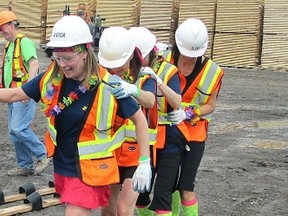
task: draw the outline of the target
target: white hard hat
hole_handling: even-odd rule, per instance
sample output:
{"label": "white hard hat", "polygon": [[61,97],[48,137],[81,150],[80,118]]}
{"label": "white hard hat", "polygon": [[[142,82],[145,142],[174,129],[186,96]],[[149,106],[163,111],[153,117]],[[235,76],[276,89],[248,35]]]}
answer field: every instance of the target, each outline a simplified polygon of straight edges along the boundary
{"label": "white hard hat", "polygon": [[156,48],[157,48],[159,52],[167,51],[167,50],[171,49],[171,45],[170,45],[166,43],[161,42],[157,42],[156,44]]}
{"label": "white hard hat", "polygon": [[129,32],[126,28],[117,26],[111,26],[113,27],[106,28],[103,32],[101,38],[100,36],[99,47],[98,58],[99,62],[103,67],[110,68],[117,68],[123,66],[128,60],[134,51],[135,49],[135,43]]}
{"label": "white hard hat", "polygon": [[144,27],[133,27],[129,29],[129,33],[130,33],[135,42],[136,47],[138,47],[141,52],[143,58],[145,58],[151,51],[154,47],[156,43],[156,37],[151,31]]}
{"label": "white hard hat", "polygon": [[64,16],[59,20],[56,22],[54,26],[52,31],[52,35],[50,38],[50,42],[46,43],[48,47],[70,47],[81,44],[85,44],[93,42],[93,39],[88,26],[86,22],[80,17],[78,16],[71,15],[69,16]]}
{"label": "white hard hat", "polygon": [[185,20],[181,25],[178,26],[178,27],[175,34],[175,38],[177,46],[181,54],[185,56],[192,57],[197,57],[202,56],[205,52],[207,48],[208,42],[208,34],[207,29],[205,25],[201,20],[193,18]]}

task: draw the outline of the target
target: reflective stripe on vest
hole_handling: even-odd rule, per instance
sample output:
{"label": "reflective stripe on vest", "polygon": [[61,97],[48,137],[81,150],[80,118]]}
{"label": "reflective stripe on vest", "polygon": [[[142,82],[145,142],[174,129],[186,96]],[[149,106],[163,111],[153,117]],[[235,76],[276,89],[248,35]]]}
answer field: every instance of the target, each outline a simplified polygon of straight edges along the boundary
{"label": "reflective stripe on vest", "polygon": [[172,51],[170,49],[166,49],[168,50],[158,52],[157,54],[158,56],[162,56],[164,59],[165,60],[168,62],[170,62],[172,57]]}
{"label": "reflective stripe on vest", "polygon": [[[167,109],[168,103],[166,97],[164,97],[161,93],[161,92],[158,87],[157,90],[157,99],[158,119],[158,124],[167,124],[171,125],[172,123],[172,122],[166,120],[167,113]],[[178,71],[177,67],[170,63],[165,61],[163,61],[160,66],[157,73],[157,76],[167,85],[172,76],[174,76]]]}
{"label": "reflective stripe on vest", "polygon": [[[12,71],[12,81],[10,85],[11,88],[19,87],[21,86],[28,81],[29,75],[29,74],[25,67],[23,63],[23,59],[21,53],[21,41],[24,36],[25,38],[25,35],[21,34],[17,34],[15,41],[13,54]],[[4,66],[5,57],[7,50],[10,44],[10,42],[8,42],[4,50],[3,60],[3,64]]]}
{"label": "reflective stripe on vest", "polygon": [[[195,93],[191,98],[191,102],[181,102],[181,107],[194,106],[199,107],[204,104],[206,104],[208,100],[217,81],[222,72],[221,68],[215,63],[211,60],[208,60],[206,64],[201,78],[199,82],[197,87],[199,90],[195,92]],[[211,114],[210,114],[202,117],[200,118],[205,119],[209,121],[211,117]]]}
{"label": "reflective stripe on vest", "polygon": [[[131,142],[137,142],[136,135],[136,128],[133,122],[129,119],[128,120],[126,126],[126,135],[125,140]],[[150,145],[154,145],[156,143],[157,135],[157,122],[152,122],[150,125],[149,122],[147,119],[148,123],[148,126],[149,142]],[[151,76],[145,75],[141,76],[141,72],[140,72],[137,80],[135,83],[135,85],[139,87],[141,89],[143,85],[143,83]],[[155,103],[154,107],[150,109],[149,108],[148,115],[157,115],[156,108],[156,103]],[[145,114],[145,108],[141,107],[144,114]],[[152,113],[154,108],[155,114],[151,113],[151,111]],[[155,125],[155,127],[154,129],[151,125]],[[157,120],[156,117],[155,119]]]}
{"label": "reflective stripe on vest", "polygon": [[[114,122],[113,110],[116,106],[116,102],[115,98],[111,93],[111,87],[103,83],[99,83],[98,90],[97,89],[98,101],[97,98],[95,100],[97,104],[94,104],[92,108],[96,107],[96,111],[97,115],[95,125],[96,125],[96,129],[94,133],[95,139],[87,141],[78,141],[78,148],[80,159],[92,159],[106,157],[111,152],[117,148],[121,146],[125,138],[125,130],[126,126],[123,125],[113,134],[112,126]],[[107,72],[102,79],[108,83],[113,77]],[[110,130],[101,130],[107,128]]]}
{"label": "reflective stripe on vest", "polygon": [[[56,63],[53,61],[49,66],[47,70],[43,76],[40,82],[41,96],[41,98],[44,98],[46,94],[46,92],[51,90],[53,89],[52,84],[53,83],[49,80],[52,74]],[[51,117],[47,117],[47,129],[49,133],[51,139],[54,145],[57,146],[56,140],[57,132],[54,126],[55,118],[54,116],[49,116]],[[42,104],[44,110],[48,105],[47,105],[43,103]],[[55,93],[55,96],[58,97],[53,99],[58,101],[59,93],[57,96]]]}

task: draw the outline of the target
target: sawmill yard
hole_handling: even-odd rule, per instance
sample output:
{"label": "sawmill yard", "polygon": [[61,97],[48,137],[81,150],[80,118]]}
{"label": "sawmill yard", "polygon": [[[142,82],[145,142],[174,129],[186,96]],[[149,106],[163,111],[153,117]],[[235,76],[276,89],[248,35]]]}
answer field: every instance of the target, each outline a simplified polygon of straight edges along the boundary
{"label": "sawmill yard", "polygon": [[[242,215],[265,216],[287,216],[288,190],[287,186],[288,180],[288,111],[287,102],[288,94],[287,90],[288,76],[287,71],[274,71],[254,69],[224,68],[224,75],[222,87],[219,97],[219,102],[209,129],[209,137],[207,141],[206,150],[196,181],[196,191],[199,201],[200,215],[207,216],[237,216]],[[8,137],[6,116],[7,104],[0,104],[1,126],[0,157],[0,187],[5,197],[18,193],[19,187],[28,182],[32,182],[36,189],[48,188],[48,181],[53,180],[53,172],[52,163],[47,171],[38,176],[18,177],[7,176],[7,171],[16,166],[15,153],[13,146]],[[57,205],[37,211],[32,211],[22,214],[26,216],[55,216],[64,215],[64,206]],[[46,125],[44,114],[38,111],[33,122],[34,129],[40,138],[43,139]],[[39,50],[39,60],[41,64],[41,71],[48,66],[50,59],[44,56],[43,50]],[[18,201],[8,204],[0,205],[0,215],[5,215],[2,213],[7,207],[22,205],[24,201]],[[53,195],[45,195],[42,200],[53,199]],[[99,215],[99,211],[94,211],[93,215]]]}

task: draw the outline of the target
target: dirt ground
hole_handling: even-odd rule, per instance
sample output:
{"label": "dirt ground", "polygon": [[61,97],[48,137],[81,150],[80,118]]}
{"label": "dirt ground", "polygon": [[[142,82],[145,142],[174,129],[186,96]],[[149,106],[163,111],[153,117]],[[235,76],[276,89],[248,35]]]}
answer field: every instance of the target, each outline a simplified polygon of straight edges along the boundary
{"label": "dirt ground", "polygon": [[[214,120],[210,123],[209,136],[206,146],[206,151],[197,176],[196,191],[199,202],[200,216],[281,216],[288,215],[288,151],[288,109],[287,105],[288,93],[287,89],[288,77],[288,72],[279,72],[264,70],[225,68],[222,88],[219,97],[219,103],[214,115]],[[6,104],[0,104],[1,128],[0,155],[0,188],[6,196],[18,193],[18,188],[27,182],[32,181],[38,190],[48,186],[48,181],[52,180],[52,164],[44,174],[39,176],[21,177],[7,177],[7,171],[16,165],[14,148],[7,135]],[[22,214],[26,216],[53,216],[64,215],[64,206],[58,205],[41,210]],[[37,112],[33,124],[36,133],[42,138],[46,126],[43,113]],[[40,49],[39,51],[41,70],[45,68],[49,62]],[[0,210],[10,206],[6,204],[0,206]],[[92,215],[100,215],[96,210]],[[18,201],[18,205],[23,204]]]}

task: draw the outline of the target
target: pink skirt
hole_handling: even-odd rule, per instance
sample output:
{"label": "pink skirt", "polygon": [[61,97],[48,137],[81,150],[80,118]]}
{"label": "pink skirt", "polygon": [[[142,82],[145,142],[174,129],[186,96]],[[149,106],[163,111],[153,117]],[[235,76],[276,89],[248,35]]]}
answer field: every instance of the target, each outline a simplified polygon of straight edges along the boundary
{"label": "pink skirt", "polygon": [[77,177],[68,177],[64,176],[54,173],[54,181],[56,193],[60,194],[61,203],[66,204],[71,204],[85,208],[90,209],[96,209],[102,206],[107,206],[110,194],[109,186],[90,186],[84,183]]}

